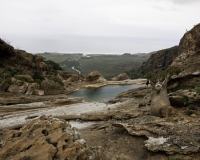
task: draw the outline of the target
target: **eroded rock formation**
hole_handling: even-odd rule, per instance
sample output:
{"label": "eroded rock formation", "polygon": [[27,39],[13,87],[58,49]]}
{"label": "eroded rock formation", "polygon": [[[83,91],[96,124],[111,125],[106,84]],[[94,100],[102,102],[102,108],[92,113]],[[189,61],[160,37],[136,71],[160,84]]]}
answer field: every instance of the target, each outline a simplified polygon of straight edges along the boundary
{"label": "eroded rock formation", "polygon": [[94,71],[90,73],[89,74],[86,78],[86,82],[88,82],[93,83],[102,82],[106,81],[99,72],[95,71]]}
{"label": "eroded rock formation", "polygon": [[127,130],[129,134],[137,136],[145,136],[149,139],[145,142],[145,147],[149,150],[154,152],[163,151],[169,154],[174,154],[176,153],[183,154],[198,153],[199,151],[200,146],[199,137],[199,129],[198,129],[200,126],[199,122],[193,123],[195,122],[191,122],[185,118],[179,117],[178,117],[171,119],[165,119],[157,117],[147,116],[142,116],[137,118],[136,118],[119,123],[119,122],[115,123],[114,125],[123,127],[123,128]]}
{"label": "eroded rock formation", "polygon": [[130,79],[128,75],[125,73],[123,73],[117,76],[112,78],[111,80],[114,81],[121,81],[125,80]]}
{"label": "eroded rock formation", "polygon": [[183,86],[194,87],[198,85],[200,80],[200,44],[200,24],[195,25],[190,31],[187,31],[181,39],[179,44],[178,55],[174,60],[171,66],[180,68],[181,70],[181,72],[176,76],[172,77],[171,83],[178,83],[179,86]]}
{"label": "eroded rock formation", "polygon": [[7,129],[0,130],[0,155],[1,155],[0,159],[5,160],[16,159],[14,160],[29,159],[45,160],[58,159],[69,159],[73,160],[77,159],[82,160],[91,160],[97,158],[97,153],[89,148],[86,144],[85,140],[80,138],[80,133],[76,128],[72,128],[66,121],[54,118],[42,116],[38,119],[36,119],[26,124],[19,130],[5,130]]}

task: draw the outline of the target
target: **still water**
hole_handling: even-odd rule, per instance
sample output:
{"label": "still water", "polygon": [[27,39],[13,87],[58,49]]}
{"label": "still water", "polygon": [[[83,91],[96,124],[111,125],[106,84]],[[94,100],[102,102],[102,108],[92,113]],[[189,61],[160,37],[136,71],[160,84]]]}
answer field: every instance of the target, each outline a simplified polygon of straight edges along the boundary
{"label": "still water", "polygon": [[132,89],[140,87],[145,85],[139,85],[135,84],[133,85],[109,85],[97,88],[85,88],[70,94],[68,95],[71,97],[81,97],[86,101],[106,101],[112,99],[114,99],[119,93]]}

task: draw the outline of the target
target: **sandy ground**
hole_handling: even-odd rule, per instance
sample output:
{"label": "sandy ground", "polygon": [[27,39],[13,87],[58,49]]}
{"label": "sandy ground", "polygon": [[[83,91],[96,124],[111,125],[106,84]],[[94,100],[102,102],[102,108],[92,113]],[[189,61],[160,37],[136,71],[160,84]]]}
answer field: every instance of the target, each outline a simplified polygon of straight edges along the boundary
{"label": "sandy ground", "polygon": [[[37,102],[35,103],[25,104],[6,106],[0,106],[3,107],[10,107],[10,108],[18,106],[34,107],[38,107],[38,109],[36,109],[25,111],[12,113],[12,114],[1,117],[0,124],[0,128],[8,128],[23,124],[32,119],[43,115],[50,116],[61,116],[80,115],[84,113],[94,113],[102,111],[108,111],[108,109],[115,108],[121,105],[122,103],[111,104],[109,105],[105,103],[95,102],[86,102],[69,105],[60,106],[44,108],[45,104],[44,102]],[[73,121],[73,125],[78,128],[81,126],[83,126],[83,124],[76,122],[75,124]],[[94,123],[88,122],[86,126],[91,125]]]}

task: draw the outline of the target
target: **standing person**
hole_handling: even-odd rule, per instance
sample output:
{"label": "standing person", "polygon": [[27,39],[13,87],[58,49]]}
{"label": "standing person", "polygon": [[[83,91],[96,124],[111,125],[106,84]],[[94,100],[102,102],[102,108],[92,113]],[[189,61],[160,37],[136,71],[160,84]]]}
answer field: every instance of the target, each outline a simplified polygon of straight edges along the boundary
{"label": "standing person", "polygon": [[145,86],[148,87],[149,83],[149,79],[148,78]]}

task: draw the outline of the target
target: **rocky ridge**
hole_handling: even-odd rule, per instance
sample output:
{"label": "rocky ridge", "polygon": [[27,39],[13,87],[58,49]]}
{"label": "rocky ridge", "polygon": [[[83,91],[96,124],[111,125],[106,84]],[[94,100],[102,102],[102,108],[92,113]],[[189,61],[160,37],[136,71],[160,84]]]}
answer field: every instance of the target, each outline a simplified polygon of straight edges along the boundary
{"label": "rocky ridge", "polygon": [[157,73],[167,68],[178,55],[178,46],[174,46],[174,47],[169,48],[157,51],[151,54],[149,59],[145,62],[143,62],[142,66],[137,69],[127,73],[133,78],[138,78],[143,77],[149,72],[155,72]]}
{"label": "rocky ridge", "polygon": [[199,85],[200,79],[200,69],[199,71],[200,65],[200,24],[196,24],[191,30],[187,31],[181,39],[179,44],[178,55],[174,60],[171,65],[173,67],[175,67],[180,68],[181,72],[176,76],[174,76],[171,82],[172,83],[177,83],[178,86],[182,87],[182,86],[194,88]]}

